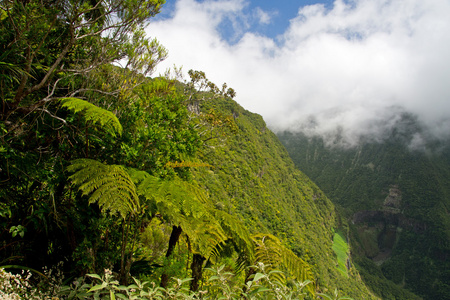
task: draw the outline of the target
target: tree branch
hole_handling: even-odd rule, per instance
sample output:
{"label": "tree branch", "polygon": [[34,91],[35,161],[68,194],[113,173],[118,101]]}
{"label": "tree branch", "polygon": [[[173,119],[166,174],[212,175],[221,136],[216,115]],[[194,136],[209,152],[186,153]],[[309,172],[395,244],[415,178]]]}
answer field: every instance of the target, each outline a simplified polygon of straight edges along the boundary
{"label": "tree branch", "polygon": [[57,59],[50,68],[47,72],[44,77],[39,84],[36,85],[25,91],[23,96],[21,97],[23,98],[31,93],[36,91],[42,88],[47,82],[47,81],[61,62],[68,52],[73,45],[74,41],[73,29],[72,27],[70,31],[71,33],[71,38],[69,42],[60,54]]}

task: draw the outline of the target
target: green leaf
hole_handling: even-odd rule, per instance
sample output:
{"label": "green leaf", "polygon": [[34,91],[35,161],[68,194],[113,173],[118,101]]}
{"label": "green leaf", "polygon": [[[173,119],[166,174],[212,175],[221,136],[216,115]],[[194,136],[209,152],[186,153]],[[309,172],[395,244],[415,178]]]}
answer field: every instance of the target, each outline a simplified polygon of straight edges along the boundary
{"label": "green leaf", "polygon": [[88,293],[91,292],[103,289],[104,288],[108,285],[107,284],[106,282],[101,283],[103,284],[96,285],[92,287],[92,288],[88,290]]}
{"label": "green leaf", "polygon": [[321,293],[317,293],[316,295],[327,298],[327,299],[332,300],[333,300],[329,295]]}
{"label": "green leaf", "polygon": [[210,281],[217,280],[221,277],[214,275],[213,276],[209,276],[211,277],[207,280]]}
{"label": "green leaf", "polygon": [[87,276],[101,280],[102,280],[100,276],[97,274],[87,274]]}
{"label": "green leaf", "polygon": [[255,291],[250,294],[256,294],[265,292],[270,291],[272,290],[266,287],[258,287]]}
{"label": "green leaf", "polygon": [[266,277],[266,275],[261,273],[256,273],[253,278],[253,281],[257,281],[265,277]]}

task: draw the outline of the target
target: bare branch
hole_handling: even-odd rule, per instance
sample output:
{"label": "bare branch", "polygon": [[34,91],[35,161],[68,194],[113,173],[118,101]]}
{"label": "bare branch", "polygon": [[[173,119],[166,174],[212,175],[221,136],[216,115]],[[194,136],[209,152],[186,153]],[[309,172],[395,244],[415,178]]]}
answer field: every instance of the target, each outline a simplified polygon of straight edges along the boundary
{"label": "bare branch", "polygon": [[85,88],[83,89],[79,89],[70,94],[69,97],[73,97],[83,92],[94,92],[99,93],[105,95],[116,96],[121,92],[118,90],[111,92],[107,92],[102,90],[96,89],[91,89]]}
{"label": "bare branch", "polygon": [[56,116],[46,109],[44,108],[38,108],[34,109],[37,111],[41,111],[46,113],[53,118],[58,120],[64,123],[65,124],[67,124],[67,121],[57,116]]}
{"label": "bare branch", "polygon": [[73,31],[72,29],[71,32],[71,39],[69,42],[60,54],[56,60],[47,72],[44,77],[39,84],[36,85],[25,91],[23,97],[24,97],[33,92],[38,90],[44,86],[47,82],[47,81],[61,62],[68,52],[73,45],[74,40]]}

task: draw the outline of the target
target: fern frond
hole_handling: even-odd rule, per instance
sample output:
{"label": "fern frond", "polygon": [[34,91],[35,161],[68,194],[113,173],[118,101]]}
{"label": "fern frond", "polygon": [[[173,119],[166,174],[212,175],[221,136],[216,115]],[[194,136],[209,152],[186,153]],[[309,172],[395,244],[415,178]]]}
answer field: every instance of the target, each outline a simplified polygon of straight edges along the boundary
{"label": "fern frond", "polygon": [[176,89],[168,80],[159,78],[157,78],[146,84],[141,86],[140,89],[137,90],[138,94],[151,95],[166,95],[172,93],[176,91]]}
{"label": "fern frond", "polygon": [[238,260],[236,272],[240,272],[246,265],[250,265],[255,260],[254,253],[254,244],[247,227],[236,217],[225,212],[220,210],[214,210],[213,212],[214,216],[221,226],[226,234],[231,238],[241,251],[240,255],[239,255],[241,259]]}
{"label": "fern frond", "polygon": [[284,265],[298,281],[306,281],[308,280],[313,281],[314,277],[309,264],[299,257],[289,249],[285,248],[283,252],[283,263]]}
{"label": "fern frond", "polygon": [[[273,236],[269,234],[258,234],[252,237],[255,243],[255,262],[259,262],[263,263],[265,267],[268,271],[277,270],[283,267],[282,258],[282,247],[278,240]],[[281,283],[284,283],[286,279],[283,273],[274,273],[273,279],[277,280]]]}
{"label": "fern frond", "polygon": [[193,247],[193,252],[200,254],[204,257],[211,259],[217,258],[220,254],[221,247],[228,238],[223,230],[214,218],[209,217],[205,217],[200,221],[193,223],[190,227],[186,232],[191,239],[191,243]]}
{"label": "fern frond", "polygon": [[[291,250],[284,246],[278,238],[270,234],[258,234],[253,236],[253,239],[256,245],[255,250],[255,257],[257,262],[262,262],[267,266],[268,270],[281,269],[287,270],[290,275],[294,276],[300,282],[309,281],[314,282],[314,277],[310,265],[296,255]],[[314,295],[314,289],[312,285],[308,285],[307,288],[310,293]],[[281,282],[282,282],[283,278],[275,278]],[[277,277],[280,276],[278,272]]]}
{"label": "fern frond", "polygon": [[171,213],[170,209],[173,209],[177,213],[196,219],[202,218],[207,212],[206,206],[204,205],[207,201],[207,197],[202,190],[193,184],[177,178],[170,180],[163,180],[150,176],[145,178],[144,178],[137,188],[138,193],[150,200],[155,201],[156,205],[161,207],[170,208],[167,213]]}
{"label": "fern frond", "polygon": [[157,178],[144,171],[139,170],[132,168],[127,168],[127,171],[130,176],[137,187],[139,186],[141,182],[142,182],[148,178],[152,178],[156,179]]}
{"label": "fern frond", "polygon": [[62,103],[62,107],[66,108],[76,113],[83,113],[85,121],[90,121],[94,124],[99,124],[101,128],[108,132],[114,136],[116,136],[116,134],[121,135],[123,130],[122,126],[116,116],[111,112],[105,109],[99,107],[87,101],[77,98],[71,97],[66,98],[61,98],[60,101]]}
{"label": "fern frond", "polygon": [[136,187],[131,178],[123,166],[115,165],[107,165],[97,161],[89,159],[78,159],[71,162],[71,165],[67,168],[69,172],[74,173],[69,177],[74,185],[77,185],[84,195],[92,194],[89,199],[89,203],[97,203],[102,211],[107,211],[112,214],[119,213],[124,219],[128,213],[134,214],[140,211],[140,203],[136,191]]}
{"label": "fern frond", "polygon": [[133,178],[142,178],[137,187],[137,193],[145,198],[149,201],[153,201],[160,213],[171,221],[171,223],[182,228],[184,233],[188,236],[191,241],[194,253],[200,254],[204,257],[218,256],[220,247],[228,238],[220,224],[210,212],[208,208],[208,197],[195,183],[184,181],[177,177],[171,180],[164,180],[148,175],[133,173]]}

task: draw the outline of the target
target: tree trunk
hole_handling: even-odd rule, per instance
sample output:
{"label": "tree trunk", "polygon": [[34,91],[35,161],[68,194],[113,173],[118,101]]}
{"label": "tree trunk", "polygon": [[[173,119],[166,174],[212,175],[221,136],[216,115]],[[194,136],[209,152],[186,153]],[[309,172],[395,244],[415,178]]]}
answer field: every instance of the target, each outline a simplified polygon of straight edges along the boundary
{"label": "tree trunk", "polygon": [[129,231],[131,219],[131,214],[128,218],[128,219],[126,224],[123,224],[122,231],[122,235],[121,256],[121,264],[119,278],[119,282],[124,285],[128,284],[127,283],[126,281],[127,281],[126,262],[125,255],[128,238]]}
{"label": "tree trunk", "polygon": [[[171,256],[177,243],[182,232],[182,228],[179,226],[173,226],[170,238],[169,239],[169,243],[167,251],[165,257],[168,258]],[[164,270],[162,276],[161,274],[161,279],[160,286],[164,288],[166,288],[168,283],[169,277],[168,275]]]}
{"label": "tree trunk", "polygon": [[193,291],[197,291],[199,287],[199,281],[201,280],[202,276],[202,269],[205,258],[199,254],[193,254],[193,260],[191,265],[192,277],[193,279],[190,284],[190,290]]}
{"label": "tree trunk", "polygon": [[244,282],[244,285],[241,292],[246,293],[248,290],[247,282],[250,281],[250,277],[255,274],[256,274],[256,270],[255,267],[251,267],[247,270],[246,275]]}

